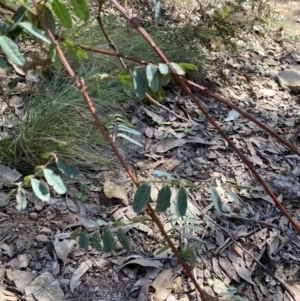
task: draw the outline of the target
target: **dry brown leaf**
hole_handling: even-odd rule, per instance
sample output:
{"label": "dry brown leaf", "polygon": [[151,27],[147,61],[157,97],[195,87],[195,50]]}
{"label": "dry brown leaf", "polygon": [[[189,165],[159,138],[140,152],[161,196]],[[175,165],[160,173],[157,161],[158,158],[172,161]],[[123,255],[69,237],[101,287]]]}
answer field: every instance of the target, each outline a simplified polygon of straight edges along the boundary
{"label": "dry brown leaf", "polygon": [[46,272],[46,273],[42,274],[34,280],[32,281],[30,285],[25,288],[26,297],[24,298],[28,301],[46,301],[50,300],[48,296],[51,296],[51,300],[62,300],[64,296],[64,294],[61,288],[60,287],[58,280],[54,279],[52,275],[50,273]]}
{"label": "dry brown leaf", "polygon": [[163,301],[167,299],[167,298],[170,294],[172,290],[173,282],[173,278],[172,273],[173,275],[172,269],[168,269],[163,271],[156,277],[151,286],[155,289],[155,300],[158,301]]}
{"label": "dry brown leaf", "polygon": [[86,262],[81,262],[80,266],[76,269],[71,279],[70,284],[70,289],[72,293],[73,293],[78,284],[80,279],[89,269],[91,265]]}
{"label": "dry brown leaf", "polygon": [[64,239],[62,240],[56,237],[54,241],[54,248],[57,255],[63,262],[64,266],[66,263],[66,261],[69,254],[72,250],[75,243],[75,240],[68,239]]}
{"label": "dry brown leaf", "polygon": [[6,272],[7,277],[9,280],[14,282],[18,290],[23,293],[25,292],[25,288],[38,276],[37,274],[25,271],[15,270],[8,269]]}
{"label": "dry brown leaf", "polygon": [[144,258],[139,258],[128,261],[119,268],[121,269],[130,264],[134,264],[139,265],[146,267],[161,268],[162,268],[162,263],[158,260],[152,260]]}
{"label": "dry brown leaf", "polygon": [[128,206],[129,204],[129,202],[126,194],[124,188],[110,181],[106,181],[104,184],[104,193],[106,196],[107,197],[111,199],[112,198],[116,198],[122,200],[125,205]]}
{"label": "dry brown leaf", "polygon": [[240,278],[234,269],[231,263],[227,258],[221,257],[219,259],[219,264],[222,269],[227,275],[230,279],[235,280],[235,281],[240,283]]}
{"label": "dry brown leaf", "polygon": [[240,257],[236,255],[235,256],[231,256],[231,258],[232,264],[235,270],[240,277],[245,280],[251,284],[256,285],[253,281],[252,281],[250,272],[247,268],[243,259]]}

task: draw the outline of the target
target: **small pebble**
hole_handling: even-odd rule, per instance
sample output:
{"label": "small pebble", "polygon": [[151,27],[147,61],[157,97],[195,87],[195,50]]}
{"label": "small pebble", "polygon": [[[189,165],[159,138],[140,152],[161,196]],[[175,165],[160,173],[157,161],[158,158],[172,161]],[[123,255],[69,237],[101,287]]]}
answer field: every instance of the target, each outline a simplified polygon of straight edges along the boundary
{"label": "small pebble", "polygon": [[33,212],[29,214],[30,218],[33,220],[37,220],[38,215],[37,214],[36,212]]}
{"label": "small pebble", "polygon": [[44,243],[48,243],[49,241],[48,237],[47,236],[43,234],[40,234],[36,236],[36,241],[39,242]]}

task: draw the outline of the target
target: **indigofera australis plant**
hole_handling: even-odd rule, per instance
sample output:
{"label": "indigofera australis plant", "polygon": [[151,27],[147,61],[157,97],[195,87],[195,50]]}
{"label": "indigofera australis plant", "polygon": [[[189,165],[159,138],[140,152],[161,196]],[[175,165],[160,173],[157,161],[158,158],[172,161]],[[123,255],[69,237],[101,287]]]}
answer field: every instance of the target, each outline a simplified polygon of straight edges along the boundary
{"label": "indigofera australis plant", "polygon": [[[151,101],[163,99],[163,91],[162,87],[168,84],[171,78],[175,80],[197,105],[207,119],[211,123],[232,149],[242,160],[273,200],[276,206],[289,221],[296,230],[300,233],[300,227],[283,206],[243,153],[241,152],[224,132],[198,99],[190,88],[194,88],[234,109],[269,133],[296,154],[300,155],[299,150],[266,126],[228,101],[216,95],[211,91],[191,81],[184,79],[185,69],[197,70],[194,64],[170,62],[159,47],[147,32],[132,15],[130,11],[115,0],[108,0],[133,26],[137,31],[149,44],[161,60],[158,64],[135,58],[119,52],[106,33],[101,22],[101,11],[104,1],[99,0],[99,13],[97,19],[102,30],[107,37],[108,42],[113,50],[111,51],[90,48],[56,36],[57,32],[55,16],[61,26],[70,29],[73,25],[72,17],[67,6],[59,0],[40,3],[34,0],[32,4],[22,1],[17,11],[0,2],[0,7],[15,13],[1,28],[0,44],[2,51],[12,62],[20,66],[24,65],[25,61],[14,40],[19,35],[26,32],[49,46],[49,56],[55,67],[61,63],[80,92],[88,107],[95,122],[96,127],[110,146],[122,165],[137,188],[133,202],[133,208],[136,213],[140,213],[145,208],[185,271],[192,281],[203,300],[212,300],[208,295],[201,289],[184,258],[188,258],[192,268],[195,256],[193,248],[189,247],[184,252],[180,254],[161,223],[150,203],[151,183],[140,183],[121,154],[105,125],[99,117],[92,101],[88,94],[84,80],[78,78],[68,62],[62,50],[61,45],[65,45],[80,58],[86,58],[86,51],[92,51],[118,57],[124,70],[110,76],[115,76],[126,89],[133,88],[138,98],[146,98]],[[94,247],[108,251],[114,250],[114,239],[108,225],[102,237],[104,246],[100,243],[101,235],[98,230],[92,234],[92,241]],[[89,7],[85,0],[71,0],[72,11],[79,20],[86,22],[89,18]],[[177,192],[176,210],[178,217],[184,218],[187,210],[187,192],[182,184]],[[42,169],[47,182],[59,193],[65,193],[59,176],[54,173],[44,165]],[[156,210],[164,213],[170,205],[170,186],[164,186],[159,192]],[[43,192],[42,197],[48,193],[35,180],[41,170],[37,170],[35,175],[26,181],[31,183],[36,194],[40,197],[39,193]],[[87,232],[81,228],[73,232],[73,237],[79,236],[79,242],[83,247],[87,247],[89,238]],[[130,250],[130,246],[126,236],[120,227],[116,236],[125,249]],[[211,190],[216,210],[221,210],[221,200],[213,186]],[[23,188],[18,188],[17,199],[24,199],[26,192]],[[124,60],[132,61],[138,64],[131,70],[125,65]],[[4,59],[0,56],[0,65],[3,69],[8,67]],[[94,77],[95,80],[101,80],[108,77],[103,75]],[[155,16],[159,18],[158,9],[159,5],[156,5]],[[56,161],[60,158],[55,154],[51,154]],[[68,170],[74,168],[65,164]],[[230,190],[225,189],[230,194]]]}

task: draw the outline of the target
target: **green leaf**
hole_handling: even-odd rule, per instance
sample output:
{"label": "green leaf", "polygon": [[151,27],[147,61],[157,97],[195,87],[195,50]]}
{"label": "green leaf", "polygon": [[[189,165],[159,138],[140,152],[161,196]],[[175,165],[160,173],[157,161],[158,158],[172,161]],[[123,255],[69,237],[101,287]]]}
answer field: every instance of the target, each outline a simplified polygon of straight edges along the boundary
{"label": "green leaf", "polygon": [[178,75],[185,75],[184,69],[183,71],[182,69],[179,65],[179,64],[172,62],[169,64],[174,68]]}
{"label": "green leaf", "polygon": [[133,204],[133,209],[135,213],[139,214],[150,200],[151,187],[151,183],[149,182],[145,182],[147,183],[143,183],[137,190],[134,197]]}
{"label": "green leaf", "polygon": [[231,297],[233,301],[250,301],[246,298],[244,298],[240,296],[233,295],[232,297]]}
{"label": "green leaf", "polygon": [[31,187],[31,181],[33,177],[34,179],[34,175],[27,175],[29,176],[25,176],[23,180],[23,183],[25,187]]}
{"label": "green leaf", "polygon": [[105,252],[111,252],[115,251],[115,244],[112,232],[108,229],[104,232],[103,239],[103,243]]}
{"label": "green leaf", "polygon": [[16,209],[19,211],[25,210],[27,206],[27,202],[26,193],[22,188],[19,188],[16,195]]}
{"label": "green leaf", "polygon": [[155,67],[151,64],[148,64],[146,68],[146,75],[148,83],[149,86],[154,93],[155,93],[158,91],[159,87],[159,74]]}
{"label": "green leaf", "polygon": [[117,74],[116,75],[119,81],[124,88],[124,89],[128,89],[128,90],[133,88],[132,78],[131,77],[129,72],[124,70],[117,72]]}
{"label": "green leaf", "polygon": [[64,42],[77,57],[77,58],[81,60],[82,59],[88,59],[88,55],[86,51],[83,50],[76,46],[73,42],[69,40],[65,40]]}
{"label": "green leaf", "polygon": [[167,245],[163,247],[157,251],[155,251],[155,255],[159,255],[164,252],[168,250],[169,248],[170,250],[170,246],[168,245]]}
{"label": "green leaf", "polygon": [[47,159],[52,156],[52,152],[45,152],[47,153],[43,153],[41,156],[42,158]]}
{"label": "green leaf", "polygon": [[195,224],[200,224],[201,222],[200,221],[193,218],[190,218],[186,216],[183,218],[186,223]]}
{"label": "green leaf", "polygon": [[70,239],[74,239],[73,240],[77,238],[81,233],[82,232],[82,228],[80,227],[76,228],[70,235]]}
{"label": "green leaf", "polygon": [[79,239],[79,247],[84,249],[87,250],[89,245],[89,239],[88,241],[87,231],[84,231],[80,234]]}
{"label": "green leaf", "polygon": [[188,69],[194,71],[198,71],[198,67],[196,65],[189,63],[178,63],[178,64],[183,70]]}
{"label": "green leaf", "polygon": [[175,179],[172,174],[169,173],[164,171],[158,170],[153,170],[155,171],[151,174],[155,177],[154,178],[166,177],[169,180]]}
{"label": "green leaf", "polygon": [[6,35],[8,32],[12,27],[12,25],[6,22],[0,22],[0,34],[2,35]]}
{"label": "green leaf", "polygon": [[79,176],[79,171],[75,166],[71,166],[67,164],[61,159],[57,157],[56,160],[56,164],[58,168],[63,174],[72,179],[75,178]]}
{"label": "green leaf", "polygon": [[34,175],[37,177],[44,177],[44,166],[36,166],[34,170]]}
{"label": "green leaf", "polygon": [[13,194],[14,194],[17,189],[17,188],[13,189],[12,189],[5,198],[4,201],[5,205],[6,204],[10,201],[9,200]]}
{"label": "green leaf", "polygon": [[98,230],[94,232],[92,236],[92,240],[93,246],[96,250],[101,251],[103,251],[103,248],[101,244],[101,238],[99,230]]}
{"label": "green leaf", "polygon": [[117,126],[117,130],[120,131],[122,131],[130,133],[134,135],[141,135],[141,133],[136,130],[132,128],[130,128],[126,126],[120,124]]}
{"label": "green leaf", "polygon": [[[52,43],[49,48],[49,56],[54,67],[58,70],[62,67],[61,61],[54,46],[53,45]],[[51,153],[50,154],[51,156]]]}
{"label": "green leaf", "polygon": [[171,73],[171,69],[168,67],[169,66],[163,63],[159,63],[159,71],[162,75],[166,75]]}
{"label": "green leaf", "polygon": [[129,252],[131,252],[131,248],[130,243],[127,236],[126,235],[123,229],[119,228],[117,233],[117,237],[119,241],[123,247],[123,248]]}
{"label": "green leaf", "polygon": [[157,25],[159,23],[160,15],[161,8],[160,4],[160,0],[154,0],[154,11],[155,21]]}
{"label": "green leaf", "polygon": [[249,191],[253,188],[249,186],[237,185],[233,185],[232,187],[238,190],[244,190]]}
{"label": "green leaf", "polygon": [[6,62],[3,57],[0,57],[0,68],[5,69],[9,69],[9,67],[7,63]]}
{"label": "green leaf", "polygon": [[25,62],[25,58],[23,56],[19,51],[17,45],[9,38],[5,36],[0,36],[0,46],[2,49],[2,50],[9,59],[17,65],[22,66],[23,66]]}
{"label": "green leaf", "polygon": [[166,183],[160,190],[158,194],[157,200],[156,209],[158,212],[165,212],[170,205],[171,195],[171,190],[170,188]]}
{"label": "green leaf", "polygon": [[193,188],[197,188],[199,186],[195,185],[192,181],[187,180],[183,180],[183,184],[186,186]]}
{"label": "green leaf", "polygon": [[229,194],[236,204],[240,204],[240,201],[236,194],[234,193],[233,192],[227,185],[222,186],[224,187],[228,194]]}
{"label": "green leaf", "polygon": [[[186,232],[183,236],[189,240],[193,240],[197,241],[198,240],[199,241],[200,240],[199,237],[195,237],[193,234]],[[178,230],[180,231],[180,227]]]}
{"label": "green leaf", "polygon": [[44,169],[44,175],[47,182],[51,187],[52,185],[54,189],[57,193],[61,194],[65,194],[67,190],[65,185],[60,176],[56,175],[52,170],[48,169]]}
{"label": "green leaf", "polygon": [[20,26],[33,35],[39,39],[49,44],[51,43],[51,41],[48,36],[30,23],[28,22],[20,22],[19,25]]}
{"label": "green leaf", "polygon": [[191,267],[191,269],[194,269],[195,268],[197,256],[196,255],[193,248],[189,247],[187,249],[189,258],[189,262]]}
{"label": "green leaf", "polygon": [[178,216],[182,217],[186,214],[187,208],[187,193],[186,189],[182,186],[181,186],[178,191],[176,198],[176,212]]}
{"label": "green leaf", "polygon": [[214,187],[211,187],[210,189],[213,202],[213,204],[216,210],[221,213],[222,211],[222,203],[219,195],[217,191]]}
{"label": "green leaf", "polygon": [[199,232],[203,230],[203,228],[199,226],[191,225],[187,225],[189,224],[183,226],[185,227],[183,228],[188,229]]}
{"label": "green leaf", "polygon": [[27,11],[27,10],[24,6],[20,6],[17,10],[15,14],[13,15],[12,19],[16,25],[17,24],[20,22],[21,22]]}
{"label": "green leaf", "polygon": [[53,0],[52,4],[52,8],[54,12],[58,18],[62,25],[68,29],[71,29],[73,26],[71,16],[67,7],[67,6],[58,0]]}
{"label": "green leaf", "polygon": [[56,24],[55,19],[52,13],[52,11],[46,6],[44,5],[41,7],[42,15],[47,26],[50,30],[53,35],[57,34],[56,33]]}
{"label": "green leaf", "polygon": [[134,89],[138,98],[141,100],[144,99],[146,93],[147,87],[147,80],[144,73],[140,69],[136,68],[135,68],[133,72],[133,83]]}
{"label": "green leaf", "polygon": [[74,12],[77,17],[81,20],[85,22],[87,22],[89,18],[89,12],[88,7],[85,0],[72,0],[71,3]]}
{"label": "green leaf", "polygon": [[129,141],[134,144],[139,145],[137,146],[143,147],[143,145],[139,142],[125,134],[121,133],[119,133],[115,136],[120,137],[121,137]]}
{"label": "green leaf", "polygon": [[50,199],[50,194],[47,189],[40,181],[36,179],[32,179],[31,182],[32,188],[35,194],[40,200],[45,201],[49,201]]}
{"label": "green leaf", "polygon": [[161,86],[165,86],[168,85],[171,79],[171,74],[165,74],[167,75],[162,75],[160,76],[160,80]]}

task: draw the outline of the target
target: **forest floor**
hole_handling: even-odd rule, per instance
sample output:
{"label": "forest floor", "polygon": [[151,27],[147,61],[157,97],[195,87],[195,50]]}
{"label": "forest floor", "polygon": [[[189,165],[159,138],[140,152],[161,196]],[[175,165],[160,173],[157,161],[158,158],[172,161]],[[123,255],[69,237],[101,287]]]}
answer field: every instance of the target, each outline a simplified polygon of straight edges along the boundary
{"label": "forest floor", "polygon": [[[126,107],[137,130],[143,134],[139,140],[146,146],[142,148],[125,145],[122,151],[126,158],[137,171],[140,181],[149,181],[153,183],[151,199],[156,200],[158,192],[165,182],[160,176],[170,176],[184,182],[189,196],[189,219],[183,223],[173,221],[175,214],[172,208],[168,213],[158,215],[167,232],[173,229],[174,242],[178,244],[183,228],[187,237],[182,242],[197,246],[197,259],[193,272],[200,285],[212,300],[240,300],[237,295],[252,301],[275,301],[300,300],[300,238],[285,217],[277,210],[272,201],[248,169],[231,150],[189,98],[183,94],[180,88],[174,86],[162,104],[177,114],[176,116],[160,108],[155,108],[143,103]],[[109,222],[120,221],[127,222],[136,217],[131,206],[135,188],[123,170],[112,170],[95,169],[83,172],[79,180],[65,180],[69,191],[63,198],[54,193],[49,204],[39,200],[28,190],[29,205],[25,211],[19,213],[13,202],[8,206],[1,204],[0,247],[1,252],[0,281],[0,300],[111,300],[115,301],[136,300],[176,301],[201,300],[170,250],[156,254],[164,245],[161,234],[153,223],[148,221],[129,224],[123,227],[129,238],[133,250],[130,254],[117,244],[117,252],[103,253],[89,246],[87,250],[80,249],[76,241],[70,239],[71,231],[79,227],[87,229],[89,235],[99,227],[102,232]],[[274,28],[266,30],[258,25],[245,32],[240,33],[237,39],[240,51],[238,55],[214,49],[203,53],[211,60],[219,63],[220,77],[216,78],[213,73],[207,75],[207,82],[214,91],[248,112],[300,148],[300,116],[299,95],[278,85],[277,75],[287,69],[299,70],[300,56],[300,11],[297,7],[298,1],[269,1],[276,9],[272,14],[276,24],[283,25],[284,31]],[[300,222],[300,160],[254,124],[212,99],[198,93],[197,95],[225,132],[252,163],[296,221]],[[222,215],[214,209],[210,193],[211,184],[215,184],[223,204]],[[173,11],[182,19],[183,8],[177,7]],[[240,187],[235,190],[236,196],[228,193],[228,187]],[[172,188],[172,201],[175,201],[177,187]],[[87,197],[85,203],[78,197],[79,193]],[[233,287],[232,294],[223,295]],[[140,216],[149,217],[145,210]]]}

